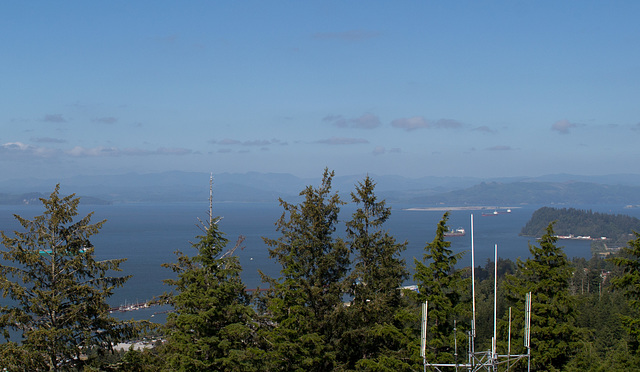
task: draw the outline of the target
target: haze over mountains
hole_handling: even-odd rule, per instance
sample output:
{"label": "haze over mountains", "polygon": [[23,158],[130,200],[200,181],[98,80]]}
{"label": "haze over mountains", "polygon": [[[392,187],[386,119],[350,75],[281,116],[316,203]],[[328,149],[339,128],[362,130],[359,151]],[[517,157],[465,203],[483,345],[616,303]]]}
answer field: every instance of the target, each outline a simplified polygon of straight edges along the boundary
{"label": "haze over mountains", "polygon": [[[489,178],[485,179],[470,177],[432,177],[410,178],[398,176],[371,176],[377,184],[377,195],[389,202],[422,205],[442,205],[453,206],[476,205],[569,204],[607,204],[640,205],[640,175],[630,174],[621,174],[598,176],[584,176],[565,174],[557,174],[533,177]],[[208,201],[209,187],[209,173],[173,171],[171,172],[143,174],[133,173],[118,175],[92,176],[78,176],[66,179],[38,179],[34,178],[0,181],[0,204],[20,204],[49,194],[59,182],[63,193],[76,193],[86,203],[179,202]],[[214,175],[214,198],[216,202],[276,202],[279,196],[288,201],[297,201],[299,192],[309,185],[318,186],[320,178],[300,178],[290,174],[249,172],[251,173],[223,173]],[[365,175],[335,176],[332,187],[348,200],[348,195]]]}

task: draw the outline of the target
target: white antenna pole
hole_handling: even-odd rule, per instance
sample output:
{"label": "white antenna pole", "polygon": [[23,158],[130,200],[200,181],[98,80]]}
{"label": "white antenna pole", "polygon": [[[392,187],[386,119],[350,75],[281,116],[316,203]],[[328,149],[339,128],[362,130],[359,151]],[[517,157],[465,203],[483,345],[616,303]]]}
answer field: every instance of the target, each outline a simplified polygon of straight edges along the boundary
{"label": "white antenna pole", "polygon": [[531,291],[526,294],[525,311],[525,324],[524,341],[524,345],[527,350],[527,354],[528,362],[527,370],[530,371],[531,358],[530,337],[531,310],[532,295]]}
{"label": "white antenna pole", "polygon": [[209,227],[210,229],[213,224],[213,213],[212,209],[213,209],[212,205],[213,201],[212,192],[213,179],[213,175],[211,171],[210,176],[210,186],[209,205]]}
{"label": "white antenna pole", "polygon": [[526,293],[525,310],[525,325],[524,340],[524,344],[525,348],[530,349],[530,334],[531,312],[531,292]]}
{"label": "white antenna pole", "polygon": [[493,332],[492,353],[495,358],[496,352],[497,328],[497,284],[498,262],[498,248],[496,243],[495,245],[494,252],[494,261],[495,259],[494,268],[494,317]]}
{"label": "white antenna pole", "polygon": [[428,302],[426,299],[423,305],[422,303],[422,318],[421,341],[421,356],[423,359],[423,364],[426,371],[426,353],[427,331],[427,318],[428,306]]}
{"label": "white antenna pole", "polygon": [[509,314],[508,339],[508,359],[510,359],[511,341],[511,307],[509,307]]}
{"label": "white antenna pole", "polygon": [[471,261],[472,283],[472,318],[473,316],[472,323],[472,333],[471,335],[474,339],[476,335],[476,320],[475,297],[475,262],[474,239],[474,223],[473,214],[471,214]]}

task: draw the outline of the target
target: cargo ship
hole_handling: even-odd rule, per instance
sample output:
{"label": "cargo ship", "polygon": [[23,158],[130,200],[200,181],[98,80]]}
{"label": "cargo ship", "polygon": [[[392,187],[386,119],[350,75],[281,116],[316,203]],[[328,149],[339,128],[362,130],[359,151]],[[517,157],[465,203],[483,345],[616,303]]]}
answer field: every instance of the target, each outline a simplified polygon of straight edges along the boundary
{"label": "cargo ship", "polygon": [[450,237],[453,236],[465,236],[465,229],[461,227],[458,228],[454,230],[453,229],[449,230],[451,231],[445,232],[444,236]]}
{"label": "cargo ship", "polygon": [[501,214],[506,214],[511,213],[511,209],[506,209],[508,210],[502,211],[495,210],[494,212],[488,213],[482,213],[482,216],[495,216]]}

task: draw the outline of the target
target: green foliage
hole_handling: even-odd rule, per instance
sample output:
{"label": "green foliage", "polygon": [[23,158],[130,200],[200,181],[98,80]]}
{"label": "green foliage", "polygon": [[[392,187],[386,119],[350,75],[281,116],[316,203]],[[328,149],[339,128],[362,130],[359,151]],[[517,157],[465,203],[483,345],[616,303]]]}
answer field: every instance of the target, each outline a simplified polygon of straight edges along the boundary
{"label": "green foliage", "polygon": [[401,295],[400,287],[408,275],[404,261],[399,256],[406,247],[406,243],[400,244],[382,228],[392,212],[383,201],[378,201],[374,193],[375,183],[367,176],[351,194],[352,201],[358,206],[351,219],[346,223],[348,244],[351,252],[355,255],[352,271],[346,280],[346,293],[352,298],[350,306],[344,308],[342,321],[345,329],[340,336],[340,361],[346,369],[356,368],[370,370],[396,370],[408,369],[409,365],[404,359],[408,358],[408,345],[410,341],[402,331],[403,324],[398,320],[398,313],[408,306]]}
{"label": "green foliage", "polygon": [[434,240],[425,247],[425,253],[422,261],[414,260],[416,266],[414,277],[419,290],[418,302],[428,301],[427,359],[432,362],[454,362],[454,327],[457,322],[459,327],[465,323],[460,321],[468,317],[468,309],[464,306],[469,303],[463,294],[468,291],[470,281],[462,278],[462,271],[456,270],[455,266],[464,253],[455,253],[450,249],[451,243],[445,240],[445,234],[449,229],[447,225],[449,213],[446,212],[438,224]]}
{"label": "green foliage", "polygon": [[564,208],[560,209],[548,207],[542,207],[535,211],[531,218],[523,228],[520,235],[540,237],[545,234],[547,225],[555,220],[554,231],[559,235],[590,236],[594,238],[606,237],[616,239],[621,236],[628,236],[634,231],[640,231],[640,219],[625,215],[615,215],[571,208]]}
{"label": "green foliage", "polygon": [[334,238],[340,207],[343,203],[337,194],[331,192],[331,184],[334,173],[325,169],[321,185],[317,188],[308,187],[299,194],[305,198],[300,205],[294,205],[279,199],[284,211],[276,226],[281,235],[278,239],[263,239],[269,247],[270,257],[275,259],[282,266],[280,279],[275,279],[262,274],[263,278],[271,287],[264,301],[265,310],[270,316],[271,329],[265,335],[271,345],[268,355],[269,368],[273,370],[309,370],[324,371],[332,369],[335,363],[335,352],[332,341],[338,328],[336,324],[336,309],[342,306],[343,287],[342,282],[349,265],[348,249],[343,240]]}
{"label": "green foliage", "polygon": [[[262,277],[271,286],[265,297],[250,297],[240,277],[241,267],[216,223],[209,223],[193,245],[197,253],[191,257],[177,251],[177,262],[163,265],[176,273],[176,278],[165,281],[174,289],[165,297],[175,308],[163,329],[166,341],[150,350],[109,353],[111,344],[138,335],[141,324],[117,321],[109,317],[105,299],[129,277],[110,277],[123,260],[95,261],[89,237],[98,232],[104,221],[92,225],[91,214],[75,222],[78,199],[58,196],[58,187],[44,202],[45,214],[29,220],[16,216],[26,232],[2,233],[4,262],[0,267],[0,290],[11,300],[0,305],[0,325],[8,339],[10,330],[18,331],[19,340],[0,343],[0,366],[8,371],[67,370],[155,371],[256,370],[281,371],[411,371],[423,368],[418,354],[419,334],[419,302],[429,301],[427,361],[454,363],[454,325],[457,320],[458,362],[465,362],[466,331],[470,325],[469,268],[455,269],[462,253],[454,254],[446,238],[448,213],[438,223],[434,240],[426,245],[422,261],[415,260],[414,279],[420,291],[404,297],[398,289],[409,274],[401,255],[407,243],[399,243],[383,228],[392,211],[375,194],[375,183],[368,177],[358,183],[350,198],[357,207],[346,225],[346,241],[335,237],[342,200],[330,189],[334,173],[326,170],[319,188],[308,187],[302,191],[303,201],[296,205],[280,200],[284,212],[275,225],[281,235],[276,239],[265,239],[271,256],[282,266],[279,278]],[[638,369],[640,357],[640,234],[613,259],[575,259],[571,264],[557,243],[553,224],[547,225],[537,246],[528,246],[532,257],[524,261],[498,260],[498,316],[502,318],[499,354],[506,352],[506,315],[512,306],[512,354],[526,353],[522,345],[523,314],[525,293],[533,292],[531,338],[533,370],[600,371],[624,371]],[[476,267],[477,350],[488,350],[492,334],[494,265],[489,259],[486,265]],[[522,362],[510,370],[523,370]]]}
{"label": "green foliage", "polygon": [[217,370],[238,371],[253,370],[255,363],[254,357],[260,353],[256,347],[255,333],[256,333],[255,313],[250,303],[251,299],[240,277],[241,268],[237,257],[223,251],[228,242],[216,223],[211,222],[206,228],[205,234],[197,237],[198,241],[192,245],[198,252],[193,258],[176,251],[178,258],[176,263],[162,265],[177,273],[177,279],[169,279],[164,282],[174,287],[175,292],[166,297],[175,310],[168,316],[166,326],[167,341],[162,350],[166,365],[169,369],[177,371],[200,371]]}
{"label": "green foliage", "polygon": [[[561,247],[556,246],[557,239],[554,235],[553,222],[547,226],[546,232],[538,242],[540,247],[528,245],[532,257],[523,262],[519,258],[517,262],[518,272],[507,277],[507,298],[513,305],[513,313],[514,325],[516,329],[522,327],[525,293],[532,292],[531,339],[532,366],[536,369],[560,370],[574,355],[578,346],[577,342],[580,338],[579,330],[576,325],[576,303],[569,290],[569,281],[572,275],[572,269]],[[521,348],[522,342],[518,342],[516,352],[525,353]]]}
{"label": "green foliage", "polygon": [[2,232],[2,242],[6,249],[1,251],[5,264],[0,264],[0,286],[3,296],[12,299],[14,303],[0,307],[0,326],[8,339],[8,328],[21,333],[21,345],[10,343],[3,346],[3,353],[10,348],[17,354],[28,356],[29,370],[63,369],[76,368],[86,363],[81,357],[95,349],[103,352],[111,350],[111,344],[137,335],[140,325],[132,322],[121,322],[109,316],[109,306],[105,301],[116,287],[122,286],[129,277],[111,277],[106,275],[112,271],[118,271],[123,259],[96,261],[94,257],[94,248],[88,238],[97,233],[105,221],[91,224],[92,213],[74,223],[79,199],[73,196],[59,197],[59,184],[48,199],[40,199],[45,209],[45,213],[30,220],[14,215],[25,230],[10,236]]}
{"label": "green foliage", "polygon": [[612,261],[615,265],[622,268],[623,272],[621,276],[612,280],[613,284],[617,289],[621,289],[627,299],[631,314],[622,316],[623,323],[627,331],[633,339],[632,348],[637,354],[640,347],[640,233],[635,232],[635,239],[628,242],[628,246],[624,248],[621,255],[613,258]]}

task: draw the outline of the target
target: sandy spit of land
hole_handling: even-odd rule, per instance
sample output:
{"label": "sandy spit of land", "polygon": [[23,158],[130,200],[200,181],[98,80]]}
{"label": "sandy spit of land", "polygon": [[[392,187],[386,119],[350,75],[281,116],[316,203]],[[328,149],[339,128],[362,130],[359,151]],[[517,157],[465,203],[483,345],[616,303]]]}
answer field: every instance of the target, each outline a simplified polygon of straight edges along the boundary
{"label": "sandy spit of land", "polygon": [[505,206],[507,207],[483,206],[439,206],[437,207],[421,207],[403,208],[403,210],[414,211],[461,211],[468,210],[473,211],[477,210],[484,211],[488,210],[495,211],[504,211],[510,209],[512,210],[518,208],[522,207],[511,207]]}

